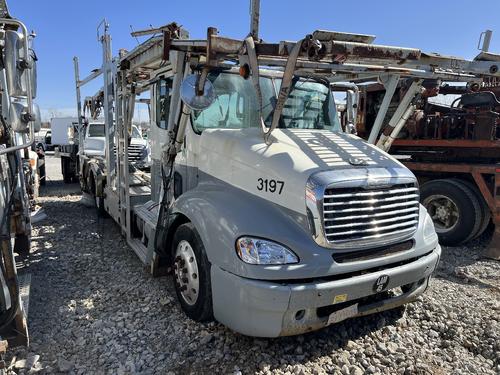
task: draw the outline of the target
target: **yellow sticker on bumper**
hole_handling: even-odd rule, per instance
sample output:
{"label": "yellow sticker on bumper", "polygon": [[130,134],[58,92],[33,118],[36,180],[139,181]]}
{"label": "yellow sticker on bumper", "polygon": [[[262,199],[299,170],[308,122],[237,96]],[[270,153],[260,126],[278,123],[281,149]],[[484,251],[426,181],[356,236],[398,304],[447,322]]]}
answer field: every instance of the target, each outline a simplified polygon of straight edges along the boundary
{"label": "yellow sticker on bumper", "polygon": [[340,294],[342,295],[337,295],[334,297],[333,304],[335,304],[345,302],[347,301],[347,294]]}

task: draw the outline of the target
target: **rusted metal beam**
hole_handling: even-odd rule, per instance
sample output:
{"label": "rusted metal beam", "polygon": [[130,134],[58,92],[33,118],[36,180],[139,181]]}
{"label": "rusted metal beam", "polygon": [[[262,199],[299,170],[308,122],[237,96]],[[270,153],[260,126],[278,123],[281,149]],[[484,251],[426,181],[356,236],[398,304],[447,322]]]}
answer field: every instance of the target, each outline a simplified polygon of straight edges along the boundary
{"label": "rusted metal beam", "polygon": [[485,200],[493,215],[495,215],[496,212],[498,208],[495,201],[494,197],[487,185],[481,172],[474,171],[473,170],[472,175]]}
{"label": "rusted metal beam", "polygon": [[499,167],[494,165],[475,164],[455,163],[443,163],[409,162],[403,162],[407,167],[413,170],[424,171],[440,172],[461,173],[471,173],[475,171],[486,174],[494,174]]}
{"label": "rusted metal beam", "polygon": [[467,140],[455,139],[451,140],[439,139],[421,139],[417,140],[405,139],[396,139],[393,144],[395,146],[411,146],[434,147],[442,147],[465,148],[498,148],[500,151],[500,141],[482,140]]}

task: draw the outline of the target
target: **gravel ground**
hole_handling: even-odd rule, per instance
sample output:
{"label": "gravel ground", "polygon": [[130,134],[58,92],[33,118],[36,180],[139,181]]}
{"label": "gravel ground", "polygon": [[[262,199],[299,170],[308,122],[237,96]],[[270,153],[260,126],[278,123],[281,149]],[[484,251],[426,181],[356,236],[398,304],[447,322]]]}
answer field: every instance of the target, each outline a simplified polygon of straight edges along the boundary
{"label": "gravel ground", "polygon": [[465,247],[446,248],[435,279],[426,294],[416,302],[408,306],[403,317],[393,311],[347,321],[320,331],[296,337],[273,339],[253,339],[236,334],[218,323],[200,324],[187,319],[178,307],[170,278],[151,278],[121,237],[117,226],[109,219],[98,219],[94,210],[83,205],[76,185],[64,185],[59,179],[56,160],[48,157],[49,180],[38,201],[48,215],[47,219],[35,226],[32,253],[26,263],[32,275],[29,324],[31,339],[30,349],[13,349],[9,351],[10,373],[140,374],[195,374],[202,373],[251,374],[396,374],[500,374],[500,262],[481,260],[478,255],[484,246],[484,239]]}

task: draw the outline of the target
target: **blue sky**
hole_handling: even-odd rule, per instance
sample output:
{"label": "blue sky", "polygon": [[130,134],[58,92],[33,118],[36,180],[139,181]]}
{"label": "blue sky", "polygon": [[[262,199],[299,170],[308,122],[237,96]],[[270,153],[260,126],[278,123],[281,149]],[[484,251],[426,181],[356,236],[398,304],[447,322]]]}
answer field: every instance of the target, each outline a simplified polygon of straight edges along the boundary
{"label": "blue sky", "polygon": [[[244,37],[249,31],[249,0],[178,1],[162,0],[88,0],[80,2],[68,0],[9,0],[10,14],[26,23],[28,29],[34,29],[37,34],[35,47],[39,58],[38,71],[38,101],[46,119],[52,113],[59,115],[76,115],[72,57],[76,55],[80,58],[81,75],[85,76],[101,63],[101,50],[96,38],[96,27],[104,17],[109,21],[114,53],[120,48],[132,49],[137,43],[130,35],[130,25],[136,30],[166,24],[174,20],[187,28],[193,38],[204,38],[208,26],[216,26],[222,35],[234,37]],[[374,0],[340,1],[332,0],[261,0],[261,36],[265,41],[296,40],[317,29],[322,29],[373,34],[377,36],[376,43],[419,48],[426,51],[471,58],[475,56],[478,38],[481,31],[489,28],[494,32],[490,51],[500,53],[500,0],[422,0],[418,1]],[[99,87],[95,85],[82,95],[91,94]]]}

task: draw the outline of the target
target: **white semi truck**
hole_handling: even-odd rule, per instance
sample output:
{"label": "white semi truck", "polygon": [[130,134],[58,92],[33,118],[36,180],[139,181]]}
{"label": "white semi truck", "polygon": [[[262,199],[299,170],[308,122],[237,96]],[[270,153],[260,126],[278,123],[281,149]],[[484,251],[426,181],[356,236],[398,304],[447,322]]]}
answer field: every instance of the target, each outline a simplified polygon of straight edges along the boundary
{"label": "white semi truck", "polygon": [[[92,107],[100,106],[105,118],[106,160],[83,159],[81,167],[89,170],[88,189],[95,197],[99,211],[109,214],[119,225],[130,246],[155,276],[171,272],[179,302],[187,316],[200,322],[214,318],[234,330],[250,336],[272,337],[304,333],[350,318],[401,306],[425,292],[442,252],[430,217],[420,203],[416,177],[393,157],[355,136],[341,131],[330,82],[381,77],[390,86],[395,77],[409,76],[419,84],[423,78],[476,81],[484,74],[496,74],[496,62],[474,62],[424,53],[417,49],[373,45],[374,36],[318,31],[297,42],[264,43],[258,36],[258,1],[253,0],[250,36],[243,40],[219,37],[215,28],[208,28],[206,40],[190,40],[186,31],[173,23],[160,28],[136,32],[133,36],[150,35],[149,39],[129,52],[122,51],[118,57],[111,57],[111,42],[106,21],[100,39],[103,46],[103,66],[84,79],[79,79],[78,58],[75,62],[78,113],[83,124],[80,88],[90,81],[102,75],[104,91]],[[151,114],[152,169],[150,177],[130,168],[127,157],[137,96],[149,91]]]}

